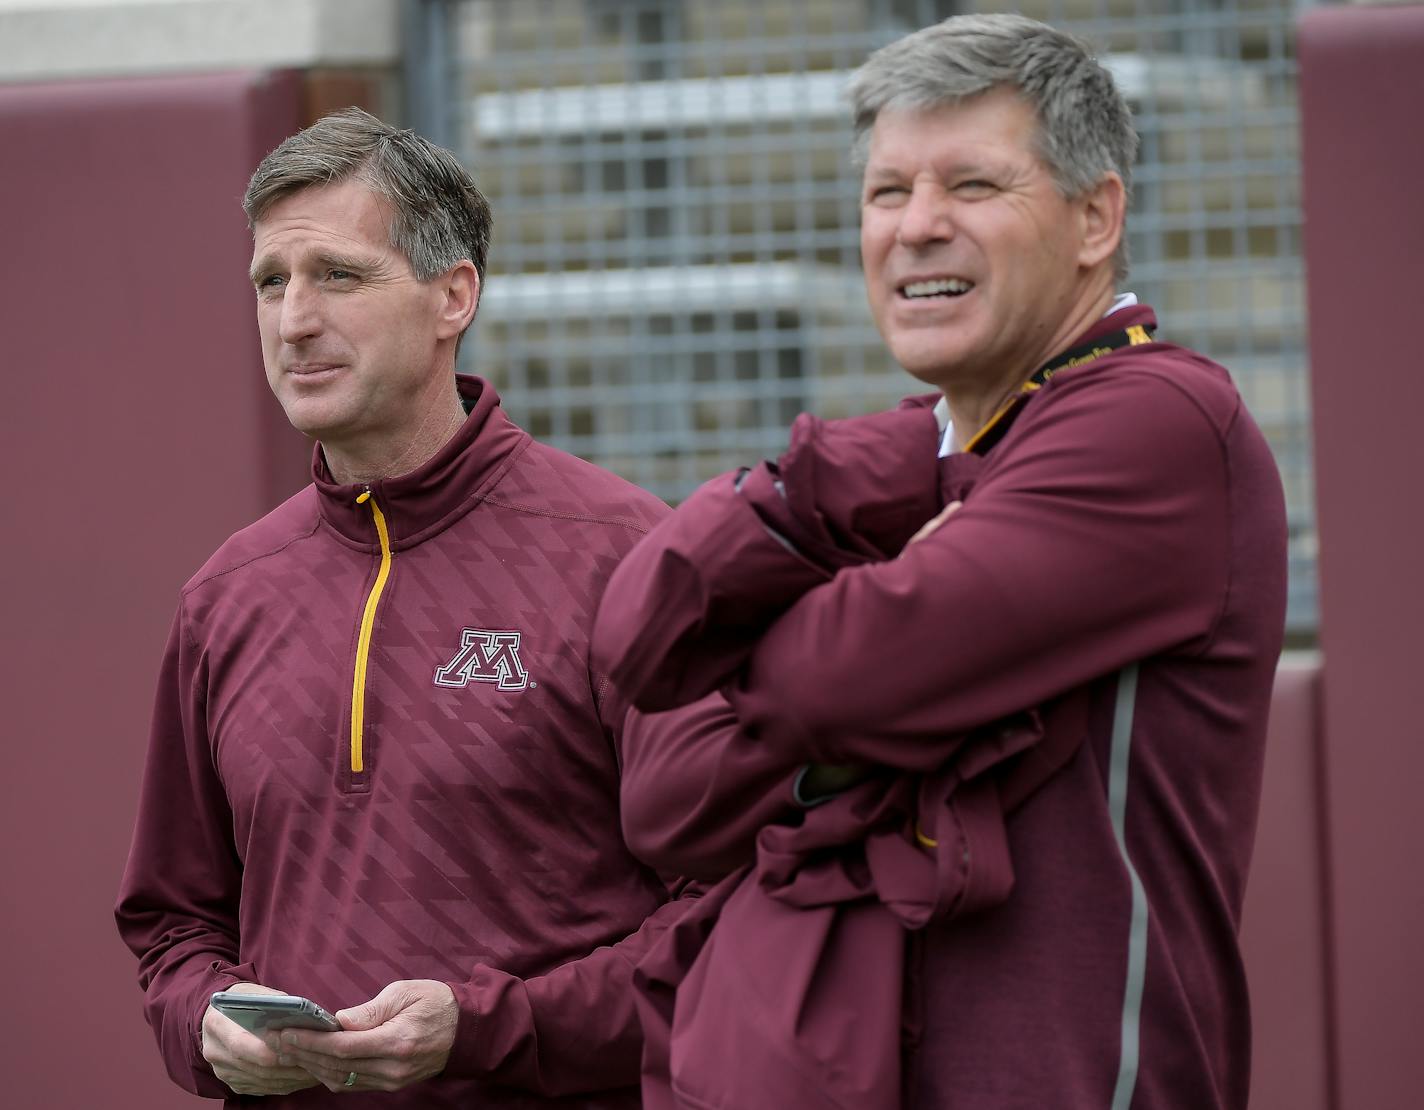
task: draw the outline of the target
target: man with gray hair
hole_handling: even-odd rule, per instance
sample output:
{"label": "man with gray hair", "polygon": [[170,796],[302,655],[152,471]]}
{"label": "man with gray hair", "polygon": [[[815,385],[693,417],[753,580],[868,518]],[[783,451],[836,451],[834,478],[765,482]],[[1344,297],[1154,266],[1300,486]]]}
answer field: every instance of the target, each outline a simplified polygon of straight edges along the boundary
{"label": "man with gray hair", "polygon": [[[477,312],[490,236],[490,210],[473,181],[450,153],[354,109],[326,118],[277,147],[256,170],[244,201],[255,241],[251,274],[267,380],[293,425],[316,441],[311,485],[224,544],[183,589],[160,679],[137,829],[116,912],[122,936],[138,957],[147,1015],[172,1078],[197,1095],[307,1107],[355,1092],[382,1092],[380,1106],[428,1107],[636,1106],[640,1038],[630,986],[633,963],[684,906],[657,874],[628,854],[617,829],[618,763],[626,706],[588,662],[591,617],[609,571],[667,507],[611,474],[534,441],[504,415],[490,383],[455,374],[456,346]],[[341,1031],[246,1030],[209,1002],[220,991],[306,996],[336,1014]]]}
{"label": "man with gray hair", "polygon": [[654,735],[635,717],[624,742],[623,822],[633,850],[657,867],[722,882],[643,961],[646,1105],[711,1107],[1245,1109],[1251,1025],[1236,935],[1257,810],[1267,707],[1284,628],[1286,528],[1281,484],[1272,456],[1225,370],[1196,353],[1154,338],[1155,314],[1116,284],[1126,271],[1123,229],[1136,135],[1109,73],[1079,41],[1022,16],[957,16],[873,54],[850,83],[863,168],[861,245],[870,308],[896,361],[936,391],[893,412],[834,422],[800,417],[785,456],[707,483],[615,570],[595,624],[594,659],[640,710],[701,705],[703,728]]}

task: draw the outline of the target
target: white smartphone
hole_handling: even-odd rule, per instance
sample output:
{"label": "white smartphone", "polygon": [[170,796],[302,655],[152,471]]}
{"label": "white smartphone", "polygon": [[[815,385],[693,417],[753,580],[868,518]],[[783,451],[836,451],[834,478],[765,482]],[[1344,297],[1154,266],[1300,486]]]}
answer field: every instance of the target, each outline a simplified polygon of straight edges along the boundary
{"label": "white smartphone", "polygon": [[256,1033],[264,1030],[296,1027],[329,1031],[338,1031],[342,1028],[335,1018],[319,1005],[304,997],[289,995],[261,995],[224,991],[212,994],[211,1005],[225,1016],[244,1028]]}

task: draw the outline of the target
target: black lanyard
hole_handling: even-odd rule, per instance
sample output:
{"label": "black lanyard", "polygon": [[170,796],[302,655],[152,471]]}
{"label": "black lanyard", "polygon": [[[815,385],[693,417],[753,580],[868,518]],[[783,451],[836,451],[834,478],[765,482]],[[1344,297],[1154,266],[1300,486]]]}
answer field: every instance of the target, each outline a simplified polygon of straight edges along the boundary
{"label": "black lanyard", "polygon": [[1137,324],[1099,337],[1091,341],[1063,351],[1034,372],[1018,393],[1011,398],[965,446],[964,450],[982,455],[988,452],[1006,433],[1028,397],[1038,390],[1061,369],[1081,366],[1123,347],[1150,343],[1155,324]]}

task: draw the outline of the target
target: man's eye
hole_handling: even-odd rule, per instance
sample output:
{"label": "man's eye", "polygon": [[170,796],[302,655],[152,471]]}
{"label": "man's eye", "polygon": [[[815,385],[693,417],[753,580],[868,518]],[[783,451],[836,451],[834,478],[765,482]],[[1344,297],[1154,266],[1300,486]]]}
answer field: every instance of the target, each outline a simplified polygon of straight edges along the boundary
{"label": "man's eye", "polygon": [[902,186],[896,185],[881,185],[873,188],[869,191],[867,199],[872,203],[891,204],[896,203],[907,194],[907,190]]}
{"label": "man's eye", "polygon": [[332,269],[327,272],[328,279],[339,281],[353,280],[356,275],[349,271],[342,269]]}
{"label": "man's eye", "polygon": [[990,182],[978,179],[973,179],[956,184],[954,191],[962,195],[985,195],[996,191],[996,187]]}
{"label": "man's eye", "polygon": [[268,275],[258,280],[256,288],[260,291],[263,291],[278,288],[285,284],[285,279],[279,275]]}

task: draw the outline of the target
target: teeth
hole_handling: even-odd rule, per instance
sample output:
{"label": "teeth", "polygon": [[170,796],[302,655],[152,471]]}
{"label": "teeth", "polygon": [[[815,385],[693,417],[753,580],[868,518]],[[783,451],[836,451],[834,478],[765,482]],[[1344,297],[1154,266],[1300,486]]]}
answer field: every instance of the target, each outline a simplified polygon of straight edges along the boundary
{"label": "teeth", "polygon": [[905,296],[912,298],[939,295],[957,295],[968,292],[972,287],[972,283],[959,279],[943,279],[912,283],[905,286],[903,290]]}

